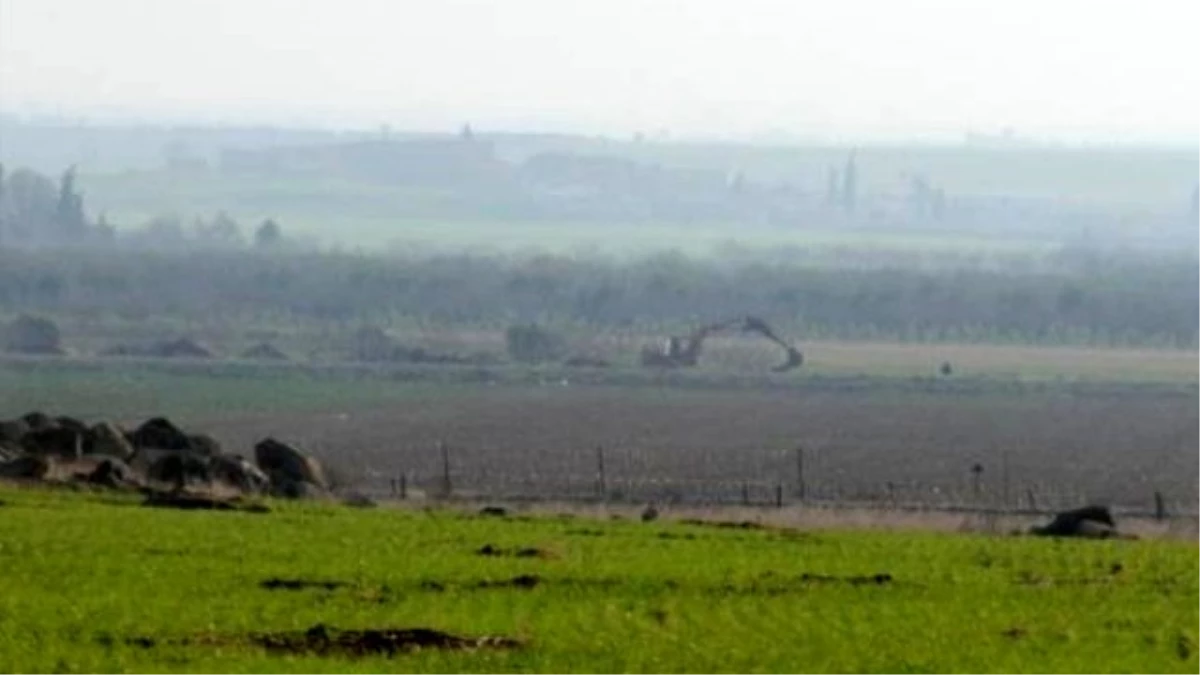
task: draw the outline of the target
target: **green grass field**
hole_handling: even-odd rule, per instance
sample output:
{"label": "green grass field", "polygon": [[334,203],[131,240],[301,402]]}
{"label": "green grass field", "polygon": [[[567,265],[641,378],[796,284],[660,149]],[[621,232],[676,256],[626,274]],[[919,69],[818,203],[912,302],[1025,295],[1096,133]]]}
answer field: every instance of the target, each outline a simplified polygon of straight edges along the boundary
{"label": "green grass field", "polygon": [[[139,507],[134,498],[0,488],[0,670],[9,672],[1196,672],[1198,555],[1194,543],[1159,541],[1052,541],[1027,538],[892,532],[804,532],[558,517],[487,518],[452,512],[273,504],[273,513],[183,512]],[[387,659],[270,651],[250,641],[251,632],[302,631],[317,624],[343,629],[426,627],[463,635],[502,634],[525,642],[518,649],[405,653]],[[334,588],[268,589],[261,584],[270,579],[342,583]],[[486,557],[476,551],[488,544],[500,549],[538,548],[541,557]],[[524,574],[524,585],[504,584]]]}

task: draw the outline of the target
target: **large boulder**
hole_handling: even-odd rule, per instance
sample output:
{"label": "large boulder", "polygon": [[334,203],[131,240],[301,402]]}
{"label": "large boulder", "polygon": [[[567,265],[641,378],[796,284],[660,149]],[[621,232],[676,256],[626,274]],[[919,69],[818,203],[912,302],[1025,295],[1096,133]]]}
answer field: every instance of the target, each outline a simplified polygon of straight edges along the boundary
{"label": "large boulder", "polygon": [[212,479],[237,488],[244,493],[253,494],[260,494],[269,490],[270,484],[268,476],[256,466],[242,457],[234,455],[217,455],[209,458],[209,471]]}
{"label": "large boulder", "polygon": [[210,456],[217,456],[222,454],[222,449],[220,444],[216,439],[206,434],[187,434],[189,450],[194,453]]}
{"label": "large boulder", "polygon": [[53,426],[27,432],[21,439],[21,447],[30,455],[55,456],[66,458],[78,458],[85,453],[88,442],[87,433],[74,428],[68,427]]}
{"label": "large boulder", "polygon": [[0,440],[0,463],[9,461],[25,454],[23,450],[18,444],[8,441]]}
{"label": "large boulder", "polygon": [[44,413],[37,411],[32,411],[22,416],[20,420],[26,425],[28,430],[37,430],[56,426],[54,419]]}
{"label": "large boulder", "polygon": [[1061,512],[1056,515],[1048,525],[1032,527],[1031,533],[1044,536],[1097,538],[1110,538],[1119,536],[1111,511],[1105,506],[1090,505],[1082,508]]}
{"label": "large boulder", "polygon": [[166,418],[162,417],[156,417],[148,420],[132,432],[130,440],[136,449],[149,448],[164,450],[187,451],[192,449],[192,443],[188,435]]}
{"label": "large boulder", "polygon": [[300,451],[292,446],[272,438],[267,438],[255,445],[255,459],[258,467],[271,477],[272,484],[287,482],[310,483],[324,490],[328,490],[329,484],[321,465],[313,458]]}
{"label": "large boulder", "polygon": [[14,445],[19,444],[20,440],[30,429],[29,425],[22,419],[14,420],[0,420],[0,443],[8,443]]}
{"label": "large boulder", "polygon": [[24,455],[0,464],[0,478],[17,479],[34,479],[39,480],[45,477],[52,469],[50,460],[44,457]]}
{"label": "large boulder", "polygon": [[125,461],[117,457],[105,457],[87,477],[88,483],[119,489],[139,487],[141,482],[138,477]]}
{"label": "large boulder", "polygon": [[91,444],[85,451],[90,454],[106,455],[116,457],[127,462],[135,455],[135,448],[119,428],[108,422],[99,422],[91,427],[89,433]]}
{"label": "large boulder", "polygon": [[6,351],[17,353],[39,355],[61,355],[66,353],[61,342],[61,336],[58,326],[51,320],[41,317],[23,314],[8,326],[5,332],[4,346]]}
{"label": "large boulder", "polygon": [[146,478],[151,481],[170,484],[176,488],[180,488],[195,483],[209,483],[212,479],[208,458],[204,456],[182,451],[178,451],[165,454],[147,467],[145,471]]}

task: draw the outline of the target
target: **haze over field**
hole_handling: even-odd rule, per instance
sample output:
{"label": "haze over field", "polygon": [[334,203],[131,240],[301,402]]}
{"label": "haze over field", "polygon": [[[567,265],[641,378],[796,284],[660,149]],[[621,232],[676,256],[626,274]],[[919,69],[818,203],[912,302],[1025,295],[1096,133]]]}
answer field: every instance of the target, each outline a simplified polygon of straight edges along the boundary
{"label": "haze over field", "polygon": [[107,0],[6,0],[0,4],[0,112],[106,120],[127,119],[371,128],[384,124],[411,130],[446,130],[468,120],[485,129],[620,134],[669,132],[676,137],[849,140],[959,140],[964,132],[1004,133],[1050,141],[1101,143],[1173,143],[1194,146],[1200,97],[1194,3],[1168,1],[1092,3],[1072,0],[987,2],[853,0],[846,2],[547,0],[405,2],[293,0]]}

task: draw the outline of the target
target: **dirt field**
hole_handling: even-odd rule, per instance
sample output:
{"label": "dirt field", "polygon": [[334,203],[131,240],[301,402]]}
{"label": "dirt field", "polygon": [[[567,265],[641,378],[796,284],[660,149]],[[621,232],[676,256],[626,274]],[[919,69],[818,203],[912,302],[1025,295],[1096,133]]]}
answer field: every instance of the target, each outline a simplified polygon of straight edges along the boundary
{"label": "dirt field", "polygon": [[773,501],[777,484],[783,484],[787,501],[798,494],[797,448],[803,446],[807,497],[820,499],[875,500],[932,504],[1000,504],[1047,507],[1100,499],[1131,508],[1151,509],[1155,491],[1162,491],[1172,509],[1196,510],[1198,462],[1197,403],[1194,394],[1146,391],[943,393],[837,391],[814,388],[772,392],[698,391],[646,387],[482,386],[459,385],[435,389],[401,403],[308,413],[267,413],[213,416],[195,421],[229,445],[243,447],[268,434],[300,442],[358,477],[375,493],[391,490],[390,480],[406,472],[412,490],[435,490],[442,482],[443,462],[437,443],[447,443],[453,487],[459,493],[583,498],[597,493],[597,447],[603,447],[608,496],[618,499],[737,503],[748,489],[752,502]]}

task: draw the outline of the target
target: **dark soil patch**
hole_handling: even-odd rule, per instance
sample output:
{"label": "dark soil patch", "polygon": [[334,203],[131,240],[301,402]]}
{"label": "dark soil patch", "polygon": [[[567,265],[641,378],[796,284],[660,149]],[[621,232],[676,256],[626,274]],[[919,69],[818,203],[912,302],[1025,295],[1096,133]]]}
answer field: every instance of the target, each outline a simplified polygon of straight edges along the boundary
{"label": "dark soil patch", "polygon": [[161,508],[171,508],[183,510],[207,510],[236,511],[250,513],[267,513],[271,510],[264,505],[246,503],[236,500],[222,499],[205,496],[163,492],[150,492],[146,498],[142,506]]}
{"label": "dark soil patch", "polygon": [[[503,636],[491,636],[465,637],[427,628],[340,630],[319,624],[304,631],[253,633],[243,636],[201,635],[170,642],[179,645],[227,645],[245,642],[263,647],[269,651],[305,655],[363,657],[417,652],[426,649],[450,650],[509,649],[523,646],[522,641]],[[136,637],[126,640],[126,644],[149,649],[157,646],[160,642],[150,637]]]}
{"label": "dark soil patch", "polygon": [[826,583],[845,584],[854,586],[869,585],[883,585],[891,583],[895,580],[890,573],[880,573],[872,575],[858,575],[846,576],[826,575],[805,573],[800,576],[801,583]]}
{"label": "dark soil patch", "polygon": [[505,517],[509,514],[508,510],[502,507],[488,506],[483,508],[479,511],[479,515],[483,516],[498,517]]}
{"label": "dark soil patch", "polygon": [[489,543],[485,545],[476,551],[477,555],[488,557],[542,558],[544,559],[554,557],[549,552],[535,547],[507,548],[503,548],[495,546]]}
{"label": "dark soil patch", "polygon": [[1001,632],[1002,636],[1015,640],[1026,636],[1029,632],[1025,629],[1020,627],[1012,627]]}
{"label": "dark soil patch", "polygon": [[570,529],[565,531],[564,534],[572,536],[578,536],[597,537],[604,536],[606,533],[602,530],[596,529],[580,528],[578,529]]}
{"label": "dark soil patch", "polygon": [[349,587],[350,583],[339,581],[324,581],[305,579],[297,579],[271,578],[260,582],[260,587],[270,590],[292,590],[319,589],[330,591],[342,588]]}
{"label": "dark soil patch", "polygon": [[536,575],[530,575],[526,574],[517,576],[507,580],[489,581],[481,581],[474,585],[474,588],[483,589],[506,588],[533,589],[543,582],[542,578]]}
{"label": "dark soil patch", "polygon": [[472,590],[484,590],[510,588],[530,590],[544,583],[544,579],[539,576],[526,574],[507,579],[497,580],[485,580],[472,583],[462,584],[432,580],[424,580],[418,584],[418,589],[429,592],[445,592],[451,587]]}
{"label": "dark soil patch", "polygon": [[775,529],[760,523],[749,521],[739,521],[735,522],[727,521],[708,521],[697,519],[680,520],[681,524],[706,527],[712,527],[724,529],[757,530]]}

